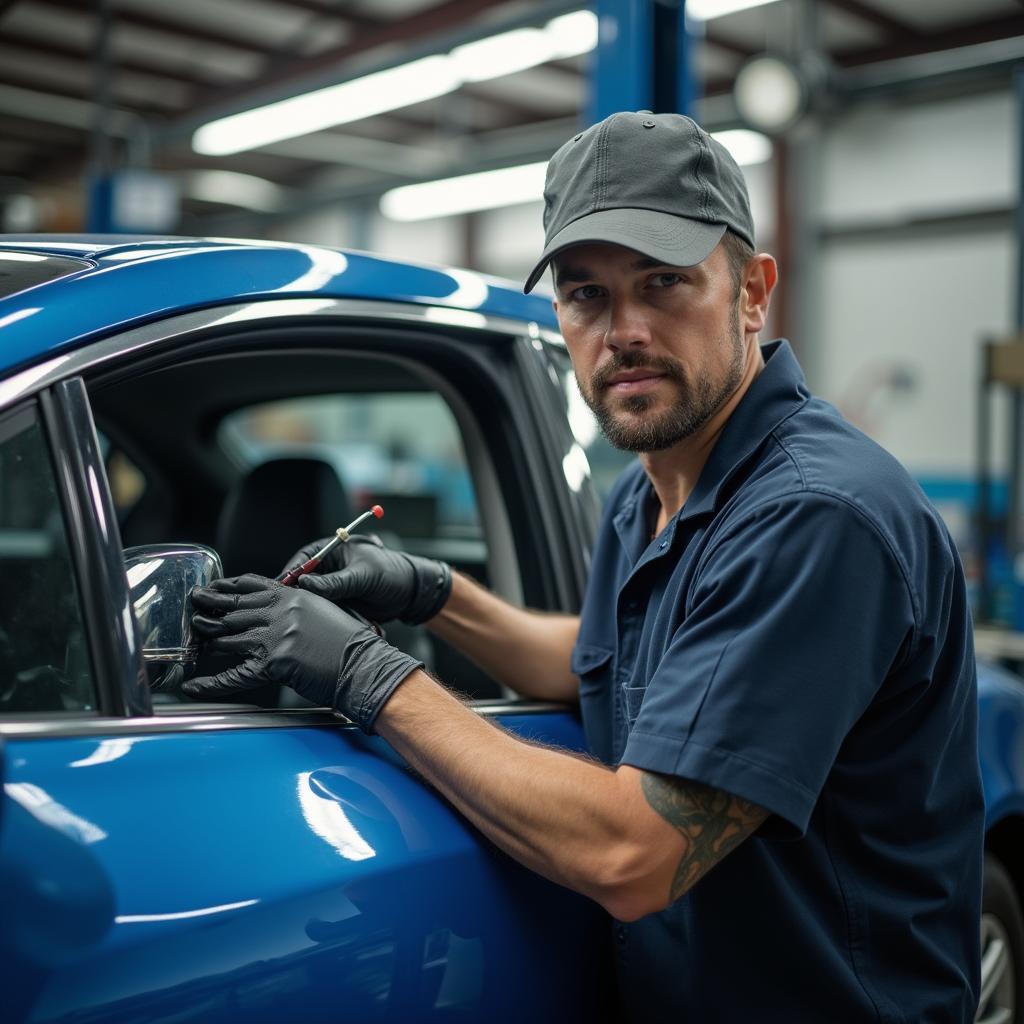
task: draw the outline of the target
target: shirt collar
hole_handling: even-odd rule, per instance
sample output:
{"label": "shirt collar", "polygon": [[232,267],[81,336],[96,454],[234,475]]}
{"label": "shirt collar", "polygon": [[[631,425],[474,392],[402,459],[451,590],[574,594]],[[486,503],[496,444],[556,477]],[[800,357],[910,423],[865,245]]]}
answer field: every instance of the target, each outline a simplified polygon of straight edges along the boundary
{"label": "shirt collar", "polygon": [[806,403],[810,396],[802,370],[787,340],[781,339],[762,346],[765,367],[752,383],[723,428],[680,515],[681,520],[713,511],[722,486],[764,441],[777,426]]}
{"label": "shirt collar", "polygon": [[[803,373],[788,341],[782,339],[762,346],[765,367],[752,383],[723,428],[684,507],[671,522],[648,554],[655,557],[670,548],[678,522],[714,511],[721,487],[780,423],[799,409],[810,397]],[[613,521],[622,542],[635,564],[650,541],[648,515],[652,487],[645,474],[640,474],[640,486],[626,499]]]}

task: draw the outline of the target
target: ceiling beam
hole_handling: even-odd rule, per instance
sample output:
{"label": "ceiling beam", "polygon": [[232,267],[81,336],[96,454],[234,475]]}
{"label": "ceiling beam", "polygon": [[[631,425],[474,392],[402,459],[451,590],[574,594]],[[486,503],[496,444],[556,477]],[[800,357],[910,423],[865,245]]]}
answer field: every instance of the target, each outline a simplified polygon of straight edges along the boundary
{"label": "ceiling beam", "polygon": [[[128,8],[118,5],[111,8],[111,14],[115,25],[128,25],[168,34],[193,42],[201,42],[238,51],[244,51],[265,56],[275,56],[281,53],[279,48],[233,34]],[[58,8],[91,16],[95,16],[95,4],[88,0],[33,0],[34,4]]]}
{"label": "ceiling beam", "polygon": [[73,127],[36,122],[0,111],[0,138],[11,138],[45,145],[49,143],[71,145],[80,143],[82,133],[88,130],[83,127]]}
{"label": "ceiling beam", "polygon": [[1000,39],[1024,36],[1024,14],[1015,14],[956,26],[937,32],[919,35],[914,40],[840,54],[832,56],[835,63],[841,67],[857,67],[873,63],[913,56],[995,41]]}
{"label": "ceiling beam", "polygon": [[[8,85],[41,92],[56,97],[72,99],[96,108],[90,97],[70,87],[40,80],[37,76],[24,74],[21,70],[14,71],[9,68],[0,68],[0,85]],[[156,107],[143,103],[127,100],[120,96],[113,98],[117,109],[144,117],[166,118],[171,112],[167,107]]]}
{"label": "ceiling beam", "polygon": [[[23,31],[12,31],[5,27],[0,34],[0,44],[15,44],[22,54],[35,55],[42,59],[57,57],[79,61],[91,68],[93,59],[91,48],[82,48],[66,41],[52,38],[43,41]],[[217,84],[217,80],[167,68],[137,60],[126,59],[114,53],[113,60],[115,71],[124,71],[157,79],[161,79],[192,87],[209,87]]]}
{"label": "ceiling beam", "polygon": [[905,22],[861,0],[826,0],[829,6],[852,15],[863,22],[883,31],[895,41],[917,39],[921,38],[921,33]]}
{"label": "ceiling beam", "polygon": [[327,4],[321,3],[316,0],[276,0],[281,6],[301,9],[328,19],[361,28],[374,27],[382,24],[380,19],[368,16],[361,12],[341,9],[337,2]]}
{"label": "ceiling beam", "polygon": [[[438,4],[401,19],[379,23],[379,27],[369,27],[350,42],[317,54],[295,59],[260,77],[257,82],[235,89],[210,90],[197,97],[197,107],[211,106],[243,109],[248,96],[253,96],[253,105],[259,105],[266,101],[258,97],[270,89],[303,82],[315,74],[335,70],[351,59],[378,47],[412,41],[450,30],[471,20],[485,10],[503,5],[508,0],[445,0]],[[306,87],[297,85],[296,92],[308,91]],[[336,81],[344,80],[340,74]],[[63,3],[76,0],[59,0]]]}
{"label": "ceiling beam", "polygon": [[760,51],[726,38],[712,30],[706,29],[703,39],[704,43],[743,59],[748,59]]}

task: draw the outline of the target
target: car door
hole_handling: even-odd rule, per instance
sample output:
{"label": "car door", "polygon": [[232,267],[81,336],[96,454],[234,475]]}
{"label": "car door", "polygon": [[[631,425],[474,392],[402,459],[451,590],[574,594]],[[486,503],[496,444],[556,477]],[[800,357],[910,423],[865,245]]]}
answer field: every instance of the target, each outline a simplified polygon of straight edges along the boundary
{"label": "car door", "polygon": [[[498,528],[488,562],[497,581],[514,578],[530,603],[565,608],[579,600],[580,554],[557,547],[575,514],[548,475],[561,470],[556,439],[524,397],[536,383],[523,378],[524,329],[510,322],[473,333],[456,324],[441,327],[422,310],[340,302],[321,304],[315,325],[278,302],[275,319],[256,311],[254,332],[242,308],[211,310],[207,322],[169,320],[97,344],[8,382],[0,427],[0,458],[7,458],[0,498],[0,540],[9,569],[0,575],[1,628],[19,640],[5,667],[0,717],[4,798],[0,810],[0,957],[6,1020],[356,1020],[598,1020],[604,1001],[604,921],[596,906],[518,867],[488,844],[386,746],[316,708],[152,704],[124,576],[119,529],[89,408],[117,392],[131,400],[143,375],[182,373],[181,367],[304,349],[323,359],[369,345],[420,368],[472,422],[476,479]],[[477,711],[532,739],[580,749],[583,739],[573,710],[494,698],[477,704]]]}

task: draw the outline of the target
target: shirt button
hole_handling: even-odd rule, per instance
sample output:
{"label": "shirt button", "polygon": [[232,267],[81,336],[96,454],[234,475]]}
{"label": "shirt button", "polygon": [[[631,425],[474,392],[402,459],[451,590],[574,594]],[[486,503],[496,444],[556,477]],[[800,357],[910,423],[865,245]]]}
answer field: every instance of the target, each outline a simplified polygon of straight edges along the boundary
{"label": "shirt button", "polygon": [[640,606],[639,601],[635,599],[632,599],[628,601],[626,606],[628,610],[634,612],[638,610]]}
{"label": "shirt button", "polygon": [[625,944],[627,936],[626,929],[622,924],[616,926],[615,933],[616,931],[616,938],[619,944]]}

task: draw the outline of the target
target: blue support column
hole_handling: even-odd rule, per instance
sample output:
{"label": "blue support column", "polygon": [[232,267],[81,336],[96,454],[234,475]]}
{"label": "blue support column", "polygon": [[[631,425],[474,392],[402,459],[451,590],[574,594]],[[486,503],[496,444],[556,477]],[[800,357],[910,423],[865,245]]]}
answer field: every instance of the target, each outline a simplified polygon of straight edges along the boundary
{"label": "blue support column", "polygon": [[593,8],[599,20],[599,38],[591,66],[588,123],[594,123],[617,111],[632,110],[690,113],[695,95],[695,87],[690,56],[690,41],[685,18],[685,0],[595,0]]}

